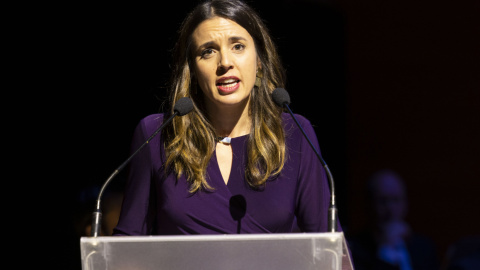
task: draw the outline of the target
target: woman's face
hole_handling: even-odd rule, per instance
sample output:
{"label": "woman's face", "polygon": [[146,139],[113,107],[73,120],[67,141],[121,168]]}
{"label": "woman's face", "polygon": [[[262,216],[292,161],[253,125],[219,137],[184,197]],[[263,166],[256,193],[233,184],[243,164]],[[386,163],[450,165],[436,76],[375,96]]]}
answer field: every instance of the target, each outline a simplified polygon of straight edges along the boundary
{"label": "woman's face", "polygon": [[259,64],[253,39],[249,33],[242,27],[233,21],[219,17],[215,17],[202,22],[192,34],[195,71],[199,86],[202,90],[205,96],[205,101],[208,107],[212,106],[219,108],[230,105],[243,104],[248,104],[250,94],[254,86],[257,68]]}

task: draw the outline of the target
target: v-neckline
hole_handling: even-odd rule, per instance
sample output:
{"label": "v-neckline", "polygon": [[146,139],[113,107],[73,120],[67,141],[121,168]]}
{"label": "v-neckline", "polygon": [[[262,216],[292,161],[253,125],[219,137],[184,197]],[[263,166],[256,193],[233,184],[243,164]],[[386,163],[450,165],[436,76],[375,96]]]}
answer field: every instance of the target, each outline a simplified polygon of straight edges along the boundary
{"label": "v-neckline", "polygon": [[215,173],[219,175],[219,180],[215,179],[215,181],[218,181],[229,190],[231,190],[228,188],[233,186],[233,183],[235,178],[233,174],[238,173],[237,170],[240,161],[242,161],[238,159],[243,157],[241,149],[238,147],[244,147],[244,144],[243,144],[248,136],[248,134],[237,137],[231,138],[230,146],[232,150],[232,158],[231,167],[227,183],[226,184],[220,169],[220,166],[218,161],[216,147],[213,156],[215,164]]}
{"label": "v-neckline", "polygon": [[[234,167],[234,153],[232,144],[230,143],[231,144],[219,146],[217,143],[215,153],[217,167],[219,172],[220,172],[221,179],[223,180],[224,184],[228,186],[228,184],[230,181],[231,176],[233,167]],[[226,159],[230,158],[230,164],[225,163],[225,166],[230,166],[229,168],[225,168],[226,172],[224,177],[224,172],[222,172],[222,168],[220,165],[218,156],[219,152],[220,151],[217,151],[218,147],[229,147],[221,151],[225,151],[225,155],[221,155],[226,157],[224,158]],[[228,155],[231,154],[229,158]],[[227,161],[224,162],[228,162],[228,159]]]}

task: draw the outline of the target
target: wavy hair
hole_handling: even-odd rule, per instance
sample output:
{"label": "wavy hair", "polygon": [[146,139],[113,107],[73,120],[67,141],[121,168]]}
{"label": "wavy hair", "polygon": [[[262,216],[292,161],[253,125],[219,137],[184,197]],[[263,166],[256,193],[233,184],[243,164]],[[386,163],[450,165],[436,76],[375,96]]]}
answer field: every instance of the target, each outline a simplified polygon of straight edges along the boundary
{"label": "wavy hair", "polygon": [[255,10],[240,0],[211,0],[198,5],[183,21],[178,32],[178,38],[173,50],[173,63],[169,89],[169,104],[173,105],[178,100],[183,97],[190,97],[194,105],[193,111],[185,116],[175,118],[171,125],[164,129],[162,133],[167,159],[164,168],[173,169],[178,179],[184,173],[190,184],[190,192],[195,192],[204,188],[208,190],[212,189],[207,180],[206,169],[216,145],[214,129],[207,116],[205,108],[203,93],[198,87],[194,72],[193,54],[191,49],[193,32],[200,23],[216,16],[232,20],[247,30],[254,40],[255,46],[261,65],[261,86],[255,86],[251,93],[249,113],[252,125],[247,144],[247,156],[245,172],[246,179],[250,186],[258,188],[264,185],[269,178],[278,175],[283,168],[286,156],[285,137],[281,116],[282,110],[271,100],[271,92],[278,87],[284,87],[285,81],[285,74],[275,45],[266,26]]}

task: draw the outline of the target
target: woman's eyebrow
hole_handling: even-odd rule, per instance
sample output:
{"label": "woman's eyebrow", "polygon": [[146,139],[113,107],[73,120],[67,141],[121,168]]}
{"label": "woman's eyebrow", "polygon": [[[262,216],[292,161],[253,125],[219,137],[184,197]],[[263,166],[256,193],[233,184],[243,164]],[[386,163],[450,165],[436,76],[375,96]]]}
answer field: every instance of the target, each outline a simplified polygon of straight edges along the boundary
{"label": "woman's eyebrow", "polygon": [[234,37],[230,37],[229,40],[231,42],[235,42],[240,40],[247,41],[247,39],[243,37],[239,36],[232,36]]}
{"label": "woman's eyebrow", "polygon": [[[228,38],[229,42],[236,42],[241,40],[243,41],[247,41],[247,39],[243,37],[239,36],[233,36]],[[198,46],[198,48],[201,48],[210,47],[211,45],[217,43],[214,41],[208,41]]]}
{"label": "woman's eyebrow", "polygon": [[212,41],[209,41],[207,42],[206,42],[198,46],[197,45],[197,49],[206,48],[204,47],[209,47],[216,42]]}

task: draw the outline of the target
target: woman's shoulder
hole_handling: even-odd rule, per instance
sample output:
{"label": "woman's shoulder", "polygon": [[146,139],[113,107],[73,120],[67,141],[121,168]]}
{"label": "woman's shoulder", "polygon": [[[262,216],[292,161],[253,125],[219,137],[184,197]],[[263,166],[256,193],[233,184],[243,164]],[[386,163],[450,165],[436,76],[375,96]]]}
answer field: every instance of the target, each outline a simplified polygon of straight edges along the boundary
{"label": "woman's shoulder", "polygon": [[155,130],[163,123],[164,119],[164,113],[154,113],[156,114],[151,114],[146,116],[139,121],[137,125],[137,129],[140,128],[148,133],[153,131],[151,130]]}
{"label": "woman's shoulder", "polygon": [[[291,125],[296,125],[295,121],[292,116],[288,113],[282,113],[282,119],[284,123],[284,125],[288,126]],[[306,124],[310,124],[310,122],[305,116],[298,114],[294,114],[295,119],[299,122],[299,124],[303,126]]]}
{"label": "woman's shoulder", "polygon": [[[298,143],[302,142],[304,139],[304,131],[308,137],[313,139],[316,135],[313,126],[308,118],[302,115],[298,114],[294,114],[295,120],[291,115],[287,113],[283,113],[282,116],[283,124],[286,135],[287,140],[291,142]],[[297,123],[295,123],[298,122],[298,126]]]}
{"label": "woman's shoulder", "polygon": [[146,116],[140,120],[140,124],[141,123],[148,126],[154,124],[154,125],[156,124],[163,123],[164,115],[164,113],[154,113],[156,114],[151,114]]}

